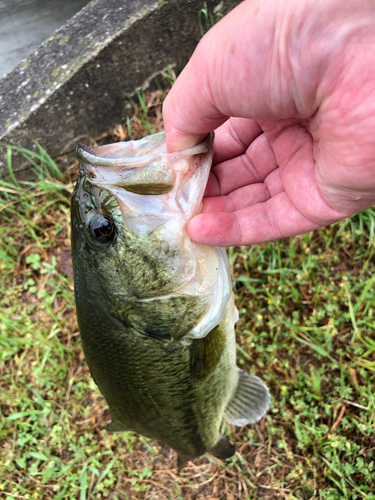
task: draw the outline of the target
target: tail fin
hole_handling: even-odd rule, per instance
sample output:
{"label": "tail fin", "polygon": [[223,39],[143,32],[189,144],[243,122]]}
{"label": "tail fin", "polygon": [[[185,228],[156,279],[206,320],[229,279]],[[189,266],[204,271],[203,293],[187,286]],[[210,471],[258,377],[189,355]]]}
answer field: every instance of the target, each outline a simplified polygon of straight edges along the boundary
{"label": "tail fin", "polygon": [[229,402],[225,410],[224,415],[225,420],[230,423],[237,426],[241,426],[258,421],[265,415],[269,408],[270,404],[270,395],[268,389],[258,377],[250,375],[243,370],[238,368],[239,372],[239,378],[236,390],[232,398]]}

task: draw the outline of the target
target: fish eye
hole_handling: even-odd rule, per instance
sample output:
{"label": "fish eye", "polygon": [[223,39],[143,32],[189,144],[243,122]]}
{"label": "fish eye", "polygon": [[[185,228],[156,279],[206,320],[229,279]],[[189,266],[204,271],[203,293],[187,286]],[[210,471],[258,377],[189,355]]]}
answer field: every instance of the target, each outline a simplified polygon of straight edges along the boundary
{"label": "fish eye", "polygon": [[89,226],[91,233],[95,239],[103,243],[109,242],[114,238],[115,234],[115,225],[113,220],[109,216],[105,216],[100,214],[98,214],[91,219]]}

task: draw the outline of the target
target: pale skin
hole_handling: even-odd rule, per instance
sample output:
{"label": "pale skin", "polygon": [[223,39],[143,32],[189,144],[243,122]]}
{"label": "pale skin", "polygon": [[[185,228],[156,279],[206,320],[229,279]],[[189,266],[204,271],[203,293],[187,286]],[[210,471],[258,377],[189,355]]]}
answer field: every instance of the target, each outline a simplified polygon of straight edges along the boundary
{"label": "pale skin", "polygon": [[197,144],[210,131],[215,130],[215,149],[213,166],[205,195],[203,212],[192,219],[188,228],[191,238],[198,242],[220,246],[254,244],[304,233],[340,220],[375,204],[375,0],[245,0],[205,35],[166,99],[163,110],[168,150],[172,152]]}

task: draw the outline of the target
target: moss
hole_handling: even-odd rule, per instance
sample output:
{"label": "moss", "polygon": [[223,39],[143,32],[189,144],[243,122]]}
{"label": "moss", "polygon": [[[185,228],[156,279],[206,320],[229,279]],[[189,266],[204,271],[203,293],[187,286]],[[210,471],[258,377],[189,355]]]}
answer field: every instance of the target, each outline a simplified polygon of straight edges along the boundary
{"label": "moss", "polygon": [[61,69],[61,67],[57,67],[52,71],[51,75],[55,77],[60,73]]}
{"label": "moss", "polygon": [[59,41],[59,44],[63,46],[67,44],[69,41],[70,37],[68,35],[64,37]]}

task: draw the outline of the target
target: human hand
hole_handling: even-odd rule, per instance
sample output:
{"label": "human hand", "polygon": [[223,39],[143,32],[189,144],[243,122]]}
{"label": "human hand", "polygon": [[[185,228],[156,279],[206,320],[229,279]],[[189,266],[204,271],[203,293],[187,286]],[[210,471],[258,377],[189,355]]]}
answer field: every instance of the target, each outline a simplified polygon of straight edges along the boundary
{"label": "human hand", "polygon": [[298,234],[330,224],[375,204],[375,30],[375,3],[353,0],[285,0],[279,3],[272,0],[245,0],[205,35],[166,99],[163,111],[168,150],[172,152],[196,144],[210,131],[216,129],[214,161],[205,196],[203,212],[192,219],[188,228],[191,238],[198,242],[221,246],[258,243]]}

